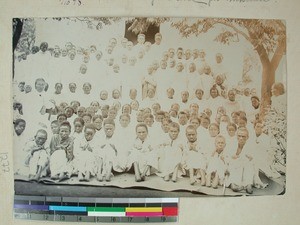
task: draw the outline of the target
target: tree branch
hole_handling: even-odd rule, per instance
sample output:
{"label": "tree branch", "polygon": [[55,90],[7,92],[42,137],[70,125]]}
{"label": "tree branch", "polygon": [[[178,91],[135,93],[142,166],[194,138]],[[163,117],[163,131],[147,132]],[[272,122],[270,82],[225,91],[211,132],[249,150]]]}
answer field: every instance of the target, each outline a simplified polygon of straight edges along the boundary
{"label": "tree branch", "polygon": [[245,39],[251,43],[252,43],[252,41],[248,35],[244,32],[238,29],[233,25],[226,22],[220,21],[218,19],[217,23],[222,24],[231,28],[237,33],[242,35]]}
{"label": "tree branch", "polygon": [[273,66],[274,70],[276,70],[283,56],[286,49],[286,43],[285,39],[282,39],[282,40],[278,42],[278,47],[277,47],[275,52],[271,60],[272,68]]}

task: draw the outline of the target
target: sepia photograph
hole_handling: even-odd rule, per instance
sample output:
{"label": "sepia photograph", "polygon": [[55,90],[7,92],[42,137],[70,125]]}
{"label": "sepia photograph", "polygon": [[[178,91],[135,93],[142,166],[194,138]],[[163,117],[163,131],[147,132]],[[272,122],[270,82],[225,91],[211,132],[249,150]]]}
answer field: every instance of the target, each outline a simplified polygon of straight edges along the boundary
{"label": "sepia photograph", "polygon": [[13,126],[13,154],[15,195],[81,196],[102,197],[174,197],[283,195],[286,190],[287,121],[286,25],[284,20],[267,19],[140,17],[49,17],[45,18],[13,18],[13,72],[12,76]]}

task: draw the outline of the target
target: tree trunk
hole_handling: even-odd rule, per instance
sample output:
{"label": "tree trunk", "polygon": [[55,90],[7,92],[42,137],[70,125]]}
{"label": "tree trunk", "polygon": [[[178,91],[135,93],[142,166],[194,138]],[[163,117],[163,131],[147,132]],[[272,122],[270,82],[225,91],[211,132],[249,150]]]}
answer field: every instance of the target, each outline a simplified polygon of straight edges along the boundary
{"label": "tree trunk", "polygon": [[275,70],[272,65],[271,63],[266,63],[266,62],[262,64],[263,68],[262,75],[261,96],[260,117],[263,119],[265,115],[266,109],[269,108],[269,107],[271,103],[271,88],[275,81]]}

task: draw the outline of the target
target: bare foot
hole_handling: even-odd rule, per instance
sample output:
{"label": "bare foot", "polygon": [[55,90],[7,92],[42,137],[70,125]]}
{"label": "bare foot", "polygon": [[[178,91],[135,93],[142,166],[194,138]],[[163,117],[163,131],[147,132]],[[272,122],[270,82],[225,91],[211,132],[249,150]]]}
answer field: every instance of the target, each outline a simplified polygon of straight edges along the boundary
{"label": "bare foot", "polygon": [[170,179],[169,175],[167,175],[163,178],[164,180],[165,181],[169,181]]}
{"label": "bare foot", "polygon": [[97,180],[101,182],[103,181],[103,176],[101,174],[97,174]]}

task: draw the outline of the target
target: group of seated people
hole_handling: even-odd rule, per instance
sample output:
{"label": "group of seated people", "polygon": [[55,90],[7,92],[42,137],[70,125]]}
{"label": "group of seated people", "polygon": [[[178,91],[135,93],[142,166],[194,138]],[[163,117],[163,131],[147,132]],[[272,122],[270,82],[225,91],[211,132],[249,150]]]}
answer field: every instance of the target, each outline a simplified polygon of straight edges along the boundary
{"label": "group of seated people", "polygon": [[[51,129],[38,129],[33,139],[26,143],[24,149],[26,156],[24,162],[29,168],[29,180],[38,180],[44,176],[49,176],[55,180],[63,180],[74,176],[78,176],[79,181],[89,181],[92,177],[96,177],[98,181],[110,181],[113,174],[117,175],[121,173],[133,171],[137,182],[144,181],[146,177],[155,174],[162,177],[166,181],[171,180],[175,183],[179,177],[189,176],[191,186],[199,181],[201,185],[216,188],[220,185],[226,185],[236,192],[244,189],[249,193],[253,192],[252,186],[260,188],[267,186],[260,181],[259,174],[259,169],[270,177],[276,177],[280,175],[272,168],[274,154],[271,144],[271,138],[263,132],[264,124],[256,113],[252,121],[248,121],[250,110],[246,111],[239,110],[230,112],[226,107],[226,101],[215,110],[207,108],[200,112],[201,99],[186,105],[174,102],[169,108],[162,103],[163,107],[157,102],[146,108],[133,107],[129,104],[122,104],[102,105],[95,100],[87,107],[82,106],[79,101],[73,101],[69,104],[63,102],[57,106],[39,112],[45,117],[45,121],[50,118]],[[258,96],[249,96],[249,102],[255,111],[259,108],[260,102]],[[20,135],[20,122],[27,123],[18,119],[15,123],[16,135]],[[236,94],[232,89],[227,94],[229,99],[233,99]],[[46,116],[47,112],[51,117]]]}
{"label": "group of seated people", "polygon": [[[89,182],[94,176],[99,182],[109,182],[121,173],[135,173],[135,182],[142,182],[154,175],[160,176],[166,182],[171,181],[175,182],[183,177],[188,177],[191,185],[198,183],[203,186],[216,188],[220,185],[225,185],[235,191],[245,191],[251,195],[253,187],[262,188],[266,186],[260,179],[258,171],[262,171],[269,177],[277,177],[281,175],[273,168],[274,154],[274,140],[264,129],[264,122],[260,116],[260,99],[256,94],[256,89],[245,88],[241,90],[232,86],[232,80],[222,64],[223,55],[216,54],[216,65],[210,67],[205,59],[205,52],[197,49],[193,50],[180,48],[170,48],[166,51],[160,47],[162,35],[157,33],[154,44],[145,43],[145,35],[138,35],[138,43],[135,47],[130,41],[122,38],[120,48],[116,50],[117,42],[113,37],[106,51],[108,55],[121,57],[119,62],[127,65],[128,69],[121,68],[112,60],[108,60],[105,68],[112,68],[114,76],[110,73],[102,83],[105,87],[97,88],[98,84],[83,82],[82,93],[78,93],[76,81],[68,83],[69,90],[68,94],[62,92],[63,82],[54,83],[55,92],[49,95],[50,86],[43,77],[36,79],[33,92],[26,81],[21,81],[14,93],[16,98],[14,104],[15,154],[29,169],[20,165],[15,168],[16,173],[28,175],[29,179],[38,181],[43,177],[49,177],[54,180],[61,181],[77,175],[79,180]],[[284,97],[284,87],[282,83],[275,83],[272,88],[272,105],[279,103],[286,104]],[[77,53],[71,43],[67,43],[66,49],[53,48],[54,57],[69,56],[72,61]],[[141,66],[148,74],[134,73],[137,60],[133,53],[137,54]],[[98,52],[92,45],[88,52],[96,55],[97,60],[101,60],[102,52]],[[48,47],[44,42],[41,46],[41,52],[46,52]],[[26,133],[26,141],[17,139]],[[37,131],[29,138],[28,130]],[[162,55],[161,61],[154,60],[158,55]],[[48,106],[49,98],[52,105]],[[131,59],[127,64],[127,57]],[[87,64],[90,59],[85,58]],[[141,59],[145,59],[143,65]],[[80,73],[85,74],[86,70]]]}

